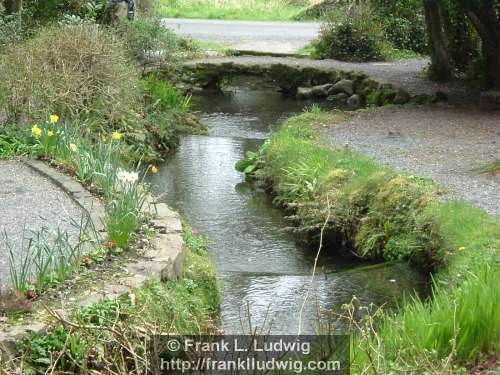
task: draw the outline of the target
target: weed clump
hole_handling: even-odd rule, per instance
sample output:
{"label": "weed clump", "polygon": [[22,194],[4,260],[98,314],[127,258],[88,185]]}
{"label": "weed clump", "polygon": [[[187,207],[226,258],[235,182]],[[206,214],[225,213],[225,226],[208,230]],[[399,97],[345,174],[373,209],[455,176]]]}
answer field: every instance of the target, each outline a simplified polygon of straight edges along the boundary
{"label": "weed clump", "polygon": [[49,113],[57,113],[62,116],[73,117],[91,112],[97,117],[112,124],[126,123],[132,113],[138,110],[137,73],[127,62],[123,51],[123,47],[113,35],[100,26],[89,24],[54,26],[44,29],[23,45],[12,46],[0,60],[0,108],[10,119],[25,122],[40,121]]}

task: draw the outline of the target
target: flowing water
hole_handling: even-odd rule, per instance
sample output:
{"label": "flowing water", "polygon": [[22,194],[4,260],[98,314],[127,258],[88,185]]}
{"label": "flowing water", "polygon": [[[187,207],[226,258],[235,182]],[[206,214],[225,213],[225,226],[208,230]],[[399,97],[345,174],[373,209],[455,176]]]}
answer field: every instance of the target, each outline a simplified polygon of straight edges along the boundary
{"label": "flowing water", "polygon": [[[307,103],[284,98],[278,93],[266,88],[231,87],[220,93],[205,93],[193,98],[194,108],[209,127],[209,136],[187,136],[182,138],[179,149],[165,163],[152,181],[155,192],[162,195],[165,202],[185,215],[196,231],[206,234],[210,240],[209,251],[219,273],[223,293],[222,318],[226,334],[249,333],[249,321],[254,328],[259,327],[276,334],[294,334],[298,332],[299,314],[306,291],[310,287],[315,251],[299,245],[285,228],[289,226],[281,211],[273,206],[270,198],[265,192],[256,190],[245,182],[244,176],[234,169],[235,163],[244,157],[246,151],[255,150],[284,119],[302,110]],[[314,333],[318,312],[326,310],[338,311],[342,304],[350,302],[354,295],[363,303],[386,304],[393,306],[406,294],[414,290],[424,291],[426,279],[405,265],[396,265],[384,267],[371,267],[331,255],[321,256],[316,279],[303,314],[302,333]]]}

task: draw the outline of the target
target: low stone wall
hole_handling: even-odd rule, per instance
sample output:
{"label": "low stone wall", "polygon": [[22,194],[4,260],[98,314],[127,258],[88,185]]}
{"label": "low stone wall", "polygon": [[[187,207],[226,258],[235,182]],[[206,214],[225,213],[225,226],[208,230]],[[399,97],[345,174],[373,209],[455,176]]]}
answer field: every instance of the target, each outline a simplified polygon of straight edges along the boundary
{"label": "low stone wall", "polygon": [[346,103],[351,110],[367,106],[380,106],[390,104],[404,104],[410,102],[421,104],[446,99],[438,96],[418,95],[413,97],[406,91],[391,84],[377,81],[362,72],[346,71],[332,69],[294,66],[283,64],[253,64],[229,62],[212,63],[204,62],[190,62],[183,66],[182,82],[181,87],[188,91],[199,89],[213,89],[219,88],[227,81],[236,76],[250,76],[259,77],[274,83],[285,95],[295,97],[299,99],[324,99]]}
{"label": "low stone wall", "polygon": [[[124,264],[125,274],[77,297],[71,301],[61,301],[61,306],[65,307],[56,312],[61,316],[67,316],[72,309],[98,302],[104,299],[115,299],[142,285],[152,277],[163,281],[174,280],[182,275],[186,249],[184,241],[182,224],[179,215],[163,203],[157,203],[151,195],[143,208],[145,214],[149,216],[157,234],[146,252],[135,259]],[[83,186],[70,177],[60,173],[42,162],[29,160],[24,162],[35,171],[50,179],[74,200],[79,205],[89,213],[101,232],[104,230],[103,221],[105,211],[102,203],[88,192]],[[15,355],[16,343],[32,333],[44,333],[52,326],[52,322],[45,320],[43,308],[28,317],[17,324],[6,324],[0,323],[0,364],[10,359]]]}

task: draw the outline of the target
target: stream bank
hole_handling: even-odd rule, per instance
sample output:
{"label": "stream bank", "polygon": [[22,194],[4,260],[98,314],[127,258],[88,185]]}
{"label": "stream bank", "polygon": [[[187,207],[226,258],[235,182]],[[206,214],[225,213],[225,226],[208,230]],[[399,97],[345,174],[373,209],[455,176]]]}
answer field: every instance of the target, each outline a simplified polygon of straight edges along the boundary
{"label": "stream bank", "polygon": [[[205,233],[209,240],[209,251],[221,279],[223,298],[221,312],[224,328],[227,333],[249,333],[249,312],[252,327],[275,333],[297,333],[299,324],[298,315],[305,292],[309,285],[316,251],[296,242],[294,235],[286,230],[290,226],[282,211],[274,206],[266,191],[255,190],[233,166],[249,151],[256,151],[265,139],[290,115],[298,113],[313,102],[285,98],[273,89],[263,87],[263,83],[240,82],[240,86],[228,86],[221,92],[203,92],[193,96],[193,105],[209,129],[209,136],[184,136],[177,152],[168,159],[152,181],[155,191],[164,201],[181,212],[197,231]],[[426,294],[427,279],[404,264],[374,268],[357,272],[360,263],[331,255],[321,258],[313,293],[306,310],[303,332],[314,332],[318,314],[328,310],[338,311],[343,304],[349,303],[354,295],[365,305],[372,303],[395,306],[404,294],[409,294],[415,290]],[[326,102],[322,105],[332,107],[332,103]]]}

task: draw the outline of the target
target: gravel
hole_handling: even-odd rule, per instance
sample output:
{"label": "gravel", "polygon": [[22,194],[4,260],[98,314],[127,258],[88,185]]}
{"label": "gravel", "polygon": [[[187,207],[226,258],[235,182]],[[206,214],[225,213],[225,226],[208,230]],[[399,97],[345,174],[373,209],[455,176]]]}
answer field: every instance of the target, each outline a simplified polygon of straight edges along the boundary
{"label": "gravel", "polygon": [[500,112],[485,112],[469,107],[456,107],[448,105],[434,105],[432,106],[415,106],[385,107],[352,113],[345,123],[325,126],[323,130],[336,146],[353,148],[383,163],[410,173],[431,178],[450,191],[445,197],[468,201],[494,214],[500,214],[500,176],[480,175],[473,170],[500,158]]}
{"label": "gravel", "polygon": [[31,237],[32,232],[46,228],[53,232],[58,228],[67,232],[74,237],[79,230],[72,224],[72,220],[80,221],[83,211],[72,201],[70,197],[47,179],[37,174],[19,161],[0,161],[0,286],[10,285],[9,264],[7,253],[7,247],[4,234],[6,233],[10,244],[18,256],[17,261],[21,260],[21,253],[23,237]]}

